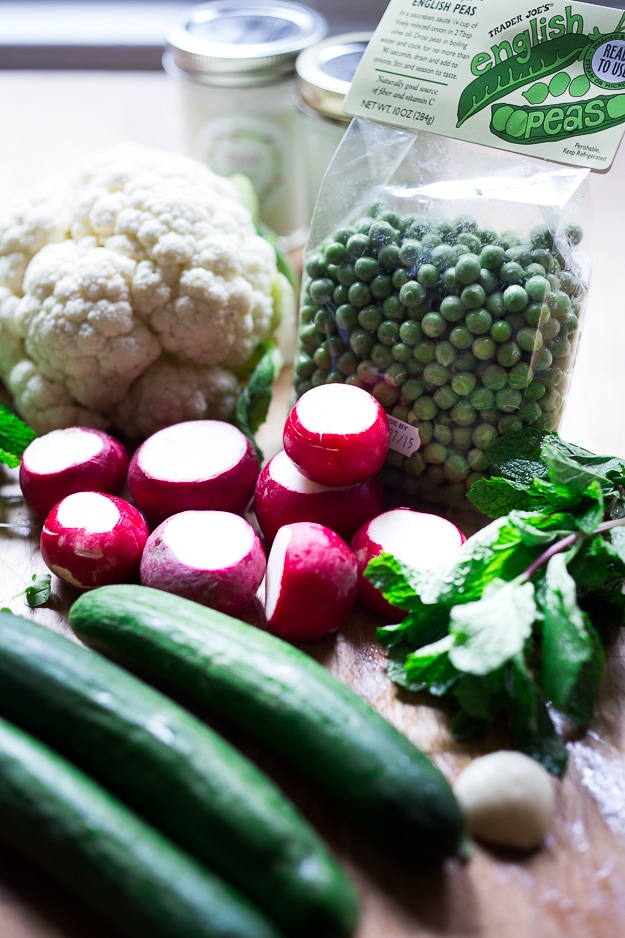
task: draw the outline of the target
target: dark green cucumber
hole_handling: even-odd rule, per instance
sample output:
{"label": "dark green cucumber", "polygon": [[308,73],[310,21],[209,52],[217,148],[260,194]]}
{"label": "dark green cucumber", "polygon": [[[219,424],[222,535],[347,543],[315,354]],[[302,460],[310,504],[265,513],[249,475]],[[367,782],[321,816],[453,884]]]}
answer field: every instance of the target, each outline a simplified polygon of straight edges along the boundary
{"label": "dark green cucumber", "polygon": [[97,780],[156,827],[255,902],[290,936],[349,936],[357,919],[357,898],[352,885],[319,836],[276,785],[258,767],[191,713],[113,662],[67,638],[9,612],[0,612],[0,714],[44,742]]}
{"label": "dark green cucumber", "polygon": [[70,609],[69,625],[79,639],[169,692],[199,703],[205,712],[223,717],[293,763],[362,828],[414,858],[441,858],[458,852],[463,841],[462,815],[449,783],[431,760],[370,706],[311,657],[282,640],[249,625],[171,594],[137,585],[106,586],[82,595]]}
{"label": "dark green cucumber", "polygon": [[281,938],[277,927],[217,877],[140,818],[80,770],[23,731],[0,719],[0,838],[27,857],[114,927],[114,934],[136,938],[140,935],[162,938]]}

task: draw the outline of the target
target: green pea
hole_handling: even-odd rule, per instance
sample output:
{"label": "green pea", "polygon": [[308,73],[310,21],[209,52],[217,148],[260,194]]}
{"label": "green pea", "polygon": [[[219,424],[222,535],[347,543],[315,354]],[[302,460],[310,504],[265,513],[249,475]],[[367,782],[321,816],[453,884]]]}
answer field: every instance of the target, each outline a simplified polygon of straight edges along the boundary
{"label": "green pea", "polygon": [[392,355],[395,361],[406,363],[412,358],[412,347],[401,342],[396,342],[391,349]]}
{"label": "green pea", "polygon": [[467,253],[458,258],[455,267],[455,276],[457,281],[465,286],[476,282],[480,276],[482,266],[479,257],[472,253]]}
{"label": "green pea", "polygon": [[423,455],[427,463],[443,464],[447,457],[447,447],[440,443],[434,442],[430,442],[423,450]]}
{"label": "green pea", "polygon": [[531,425],[540,419],[542,411],[539,403],[536,401],[525,400],[519,410],[519,417],[525,425]]}
{"label": "green pea", "polygon": [[342,305],[349,302],[349,297],[348,288],[341,285],[338,285],[333,292],[332,297],[332,303],[336,306]]}
{"label": "green pea", "polygon": [[314,323],[308,325],[304,325],[299,331],[299,341],[303,349],[314,350],[319,345],[322,340],[322,335],[317,330]]}
{"label": "green pea", "polygon": [[529,278],[525,283],[525,289],[531,301],[542,304],[551,291],[550,283],[544,276],[534,275]]}
{"label": "green pea", "polygon": [[454,365],[457,371],[465,371],[469,372],[474,370],[477,366],[478,362],[470,349],[462,350],[461,348],[457,353]]}
{"label": "green pea", "polygon": [[492,316],[484,307],[470,311],[467,315],[465,321],[466,327],[475,335],[484,335],[489,332],[492,322]]}
{"label": "green pea", "polygon": [[394,294],[383,298],[382,309],[383,313],[386,318],[401,321],[404,316],[404,308],[398,295]]}
{"label": "green pea", "polygon": [[449,340],[454,347],[458,349],[467,349],[471,347],[474,338],[471,332],[464,326],[456,326],[451,331],[449,335]]}
{"label": "green pea", "polygon": [[371,392],[373,396],[377,399],[384,409],[388,411],[397,403],[399,396],[399,389],[382,380],[374,386]]}
{"label": "green pea", "polygon": [[381,248],[378,254],[378,260],[380,265],[387,270],[393,270],[399,267],[401,263],[400,250],[397,244],[388,244]]}
{"label": "green pea", "polygon": [[546,394],[546,386],[544,382],[540,380],[532,380],[525,391],[525,397],[526,401],[538,401]]}
{"label": "green pea", "polygon": [[400,290],[403,285],[412,279],[410,275],[406,269],[402,267],[395,270],[391,277],[391,281],[395,290]]}
{"label": "green pea", "polygon": [[429,339],[424,339],[413,348],[413,358],[424,365],[435,360],[435,343]]}
{"label": "green pea", "polygon": [[346,247],[349,258],[356,258],[361,257],[367,254],[369,250],[369,238],[364,234],[360,233],[356,233],[349,238],[346,243]]}
{"label": "green pea", "polygon": [[449,369],[435,361],[428,362],[424,369],[423,376],[426,381],[432,385],[441,386],[445,384],[449,381]]}
{"label": "green pea", "polygon": [[559,359],[564,358],[570,355],[572,351],[571,343],[566,335],[558,335],[550,344],[549,349],[555,359]]}
{"label": "green pea", "polygon": [[423,394],[414,402],[413,411],[418,419],[419,420],[433,421],[438,412],[438,407],[432,398]]}
{"label": "green pea", "polygon": [[524,269],[521,262],[512,260],[503,264],[499,272],[500,277],[509,284],[518,284],[524,278]]}
{"label": "green pea", "polygon": [[495,357],[497,345],[490,336],[479,336],[472,344],[472,353],[481,361],[487,361]]}
{"label": "green pea", "polygon": [[511,367],[519,361],[522,355],[521,349],[515,341],[510,341],[500,344],[496,351],[496,358],[498,363],[507,368]]}
{"label": "green pea", "polygon": [[477,282],[484,290],[487,296],[497,291],[497,287],[498,281],[496,276],[490,271],[484,268],[482,268]]}
{"label": "green pea", "polygon": [[406,320],[400,324],[399,335],[400,340],[408,345],[413,346],[417,344],[423,337],[423,331],[420,323],[415,320]]}
{"label": "green pea", "polygon": [[445,366],[449,366],[455,361],[456,355],[456,350],[450,341],[443,340],[436,343],[435,356],[437,362]]}
{"label": "green pea", "polygon": [[484,308],[495,318],[499,318],[504,316],[506,312],[506,309],[503,298],[503,294],[501,291],[497,291],[487,296],[484,303]]}
{"label": "green pea", "polygon": [[474,391],[469,394],[469,401],[472,407],[479,411],[483,411],[494,408],[495,398],[495,391],[490,389],[491,388],[477,386]]}
{"label": "green pea", "polygon": [[561,332],[564,334],[569,335],[577,330],[579,323],[577,315],[571,310],[560,318]]}
{"label": "green pea", "polygon": [[439,309],[440,313],[447,322],[459,322],[464,318],[466,310],[459,296],[450,295],[442,298]]}
{"label": "green pea", "polygon": [[498,409],[507,413],[512,413],[518,411],[522,402],[523,398],[522,392],[510,387],[506,387],[496,392],[495,399],[495,404]]}
{"label": "green pea", "polygon": [[337,358],[336,367],[344,376],[348,376],[356,372],[358,361],[356,355],[351,351],[345,351]]}
{"label": "green pea", "polygon": [[404,364],[398,361],[394,361],[386,367],[384,379],[395,387],[399,387],[404,383],[408,376],[408,372]]}
{"label": "green pea", "polygon": [[454,423],[460,427],[470,427],[474,422],[476,418],[476,410],[468,401],[458,400],[451,409],[450,416]]}
{"label": "green pea", "polygon": [[451,386],[456,393],[462,396],[467,396],[473,391],[477,383],[477,377],[471,372],[462,371],[454,374],[451,378]]}
{"label": "green pea", "polygon": [[449,267],[441,273],[441,278],[440,282],[443,290],[450,294],[457,294],[460,288],[455,276],[455,267]]}
{"label": "green pea", "polygon": [[357,318],[358,323],[362,328],[374,332],[383,321],[383,316],[379,308],[374,304],[370,304],[358,311]]}
{"label": "green pea", "polygon": [[410,401],[416,401],[424,392],[424,383],[416,378],[409,378],[402,384],[402,391],[403,397]]}
{"label": "green pea", "polygon": [[384,221],[379,221],[371,226],[369,233],[369,243],[372,249],[377,252],[386,246],[394,242],[397,236],[398,232],[396,228],[388,222]]}
{"label": "green pea", "polygon": [[316,368],[329,371],[332,365],[331,357],[328,350],[322,347],[318,347],[313,354],[312,358]]}
{"label": "green pea", "polygon": [[528,363],[520,361],[516,364],[508,371],[507,378],[510,387],[523,390],[528,386],[532,378],[532,369]]}
{"label": "green pea", "polygon": [[534,362],[534,368],[536,372],[547,370],[551,365],[554,357],[550,348],[544,347],[536,354]]}
{"label": "green pea", "polygon": [[445,423],[437,422],[433,428],[433,440],[442,444],[447,447],[452,444],[452,429],[450,425]]}
{"label": "green pea", "polygon": [[513,284],[504,290],[503,295],[503,300],[506,310],[513,312],[522,312],[528,304],[529,300],[528,296],[524,288],[517,284]]}
{"label": "green pea", "polygon": [[461,299],[467,309],[480,309],[484,304],[486,297],[483,287],[476,283],[465,286],[460,295]]}
{"label": "green pea", "polygon": [[439,275],[439,270],[432,264],[425,263],[420,266],[417,271],[417,281],[425,288],[431,288],[437,285]]}
{"label": "green pea", "polygon": [[552,314],[557,317],[560,318],[567,314],[571,307],[571,300],[568,294],[561,290],[554,290],[547,299],[547,303]]}
{"label": "green pea", "polygon": [[503,434],[511,432],[519,432],[524,428],[521,420],[517,414],[504,414],[499,420],[497,424],[497,428],[500,434]]}
{"label": "green pea", "polygon": [[[401,421],[407,423],[409,419],[410,415],[410,410],[406,405],[398,404],[392,408],[391,412],[392,416]],[[390,451],[388,455],[390,456]],[[403,464],[403,457],[402,462]]]}
{"label": "green pea", "polygon": [[477,447],[475,447],[470,449],[467,455],[467,461],[471,469],[476,472],[486,472],[490,465],[490,461],[485,452]]}
{"label": "green pea", "polygon": [[546,272],[549,273],[554,268],[555,262],[554,258],[550,250],[541,247],[537,247],[531,250],[531,260],[540,264],[544,267]]}
{"label": "green pea", "polygon": [[422,329],[425,335],[431,338],[437,338],[444,334],[447,328],[447,323],[440,313],[432,311],[425,314],[421,322]]}
{"label": "green pea", "polygon": [[389,347],[378,342],[373,345],[369,354],[372,362],[377,368],[383,371],[389,368],[393,361],[392,351]]}
{"label": "green pea", "polygon": [[348,288],[358,280],[353,264],[347,263],[340,266],[337,272],[336,277],[338,283]]}
{"label": "green pea", "polygon": [[363,357],[368,355],[374,343],[374,339],[372,335],[369,331],[362,329],[356,329],[351,332],[349,340],[350,346],[353,352],[357,355]]}
{"label": "green pea", "polygon": [[[491,391],[497,391],[505,387],[508,381],[508,373],[506,369],[496,364],[490,364],[485,369],[482,375],[482,382],[485,388]],[[492,407],[492,401],[486,405]]]}
{"label": "green pea", "polygon": [[321,386],[326,384],[328,380],[328,371],[323,369],[317,369],[313,374],[310,380],[313,387]]}
{"label": "green pea", "polygon": [[482,245],[479,237],[472,231],[465,230],[458,235],[457,240],[468,247],[470,252],[479,255]]}
{"label": "green pea", "polygon": [[367,359],[363,361],[360,361],[357,367],[357,375],[363,385],[368,387],[376,384],[379,378],[379,371],[370,360]]}
{"label": "green pea", "polygon": [[311,281],[309,288],[309,293],[312,300],[317,303],[320,304],[331,298],[335,287],[334,282],[328,278],[322,278]]}
{"label": "green pea", "polygon": [[354,270],[359,280],[366,282],[370,281],[379,273],[379,265],[377,260],[369,256],[361,256],[354,263]]}
{"label": "green pea", "polygon": [[358,308],[366,307],[371,301],[372,297],[368,285],[361,281],[357,281],[349,287],[348,298],[350,304]]}
{"label": "green pea", "polygon": [[326,276],[327,268],[325,256],[320,253],[312,253],[307,259],[304,268],[306,275],[312,280],[322,278]]}
{"label": "green pea", "polygon": [[547,304],[538,302],[531,302],[523,311],[523,317],[527,325],[534,327],[542,327],[551,318],[551,313]]}
{"label": "green pea", "polygon": [[418,240],[405,239],[399,249],[399,258],[402,265],[409,269],[417,265],[424,252],[424,248],[422,242]]}
{"label": "green pea", "polygon": [[359,321],[359,313],[357,309],[350,304],[341,304],[336,311],[336,320],[338,328],[348,334],[355,329]]}
{"label": "green pea", "polygon": [[496,342],[499,343],[508,341],[512,335],[512,327],[505,319],[500,319],[492,323],[489,334],[492,339]]}
{"label": "green pea", "polygon": [[446,244],[441,244],[434,247],[430,255],[431,263],[435,266],[437,270],[442,271],[454,266],[457,256],[453,246]]}
{"label": "green pea", "polygon": [[473,429],[472,440],[474,446],[483,451],[488,449],[495,441],[499,435],[496,427],[489,423],[480,423]]}
{"label": "green pea", "polygon": [[399,340],[399,326],[397,322],[390,320],[385,320],[378,326],[377,335],[379,342],[387,346],[392,346]]}
{"label": "green pea", "polygon": [[424,285],[416,281],[409,281],[400,288],[399,294],[399,298],[402,304],[409,309],[417,308],[423,304],[427,294]]}
{"label": "green pea", "polygon": [[454,426],[452,432],[452,443],[458,450],[466,451],[470,449],[472,444],[472,426]]}
{"label": "green pea", "polygon": [[338,241],[334,241],[327,246],[325,250],[325,258],[328,263],[334,265],[341,265],[347,260],[347,250],[344,244]]}
{"label": "green pea", "polygon": [[466,460],[461,454],[453,454],[448,457],[444,465],[445,475],[450,482],[458,482],[464,480],[468,475],[470,470]]}
{"label": "green pea", "polygon": [[302,379],[307,379],[311,377],[315,369],[315,365],[313,360],[310,355],[302,352],[296,356],[294,363],[294,372],[296,376]]}
{"label": "green pea", "polygon": [[300,307],[299,320],[300,326],[314,322],[314,318],[319,308],[317,304],[305,303]]}
{"label": "green pea", "polygon": [[480,265],[488,270],[494,271],[498,271],[505,261],[506,256],[506,252],[501,246],[494,244],[490,244],[483,247],[479,255]]}
{"label": "green pea", "polygon": [[516,341],[521,350],[527,352],[533,352],[538,350],[542,347],[543,341],[541,330],[528,326],[522,328],[517,332]]}
{"label": "green pea", "polygon": [[453,390],[450,385],[446,384],[438,388],[433,394],[433,398],[440,410],[450,410],[458,401],[458,395]]}

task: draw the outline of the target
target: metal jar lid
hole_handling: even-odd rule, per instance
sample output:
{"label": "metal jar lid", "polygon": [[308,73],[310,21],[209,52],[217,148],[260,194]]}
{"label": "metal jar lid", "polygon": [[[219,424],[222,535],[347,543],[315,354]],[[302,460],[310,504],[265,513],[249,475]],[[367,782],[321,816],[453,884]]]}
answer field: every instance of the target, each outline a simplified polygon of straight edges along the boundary
{"label": "metal jar lid", "polygon": [[326,117],[346,121],[350,120],[342,109],[344,99],[363,54],[372,34],[363,31],[329,37],[311,46],[301,52],[296,59],[296,68],[298,89],[301,99],[318,113]]}
{"label": "metal jar lid", "polygon": [[166,71],[201,83],[240,87],[266,83],[294,73],[296,56],[306,47],[323,39],[329,25],[321,14],[301,4],[279,0],[211,0],[189,10],[181,22],[167,36],[163,64]]}

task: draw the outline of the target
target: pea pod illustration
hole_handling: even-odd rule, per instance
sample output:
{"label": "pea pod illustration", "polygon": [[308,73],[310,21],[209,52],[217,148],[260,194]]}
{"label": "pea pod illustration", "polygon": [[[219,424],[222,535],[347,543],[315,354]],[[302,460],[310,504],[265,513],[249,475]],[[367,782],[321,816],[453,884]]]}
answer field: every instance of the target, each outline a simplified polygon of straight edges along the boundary
{"label": "pea pod illustration", "polygon": [[[554,118],[554,108],[551,104],[538,107],[515,106],[505,103],[494,104],[491,113],[490,132],[499,138],[507,142],[532,145],[538,143],[560,141],[575,136],[607,130],[625,122],[625,94],[599,95],[589,100],[572,105],[568,108],[559,107],[562,112],[561,125],[557,128]],[[540,116],[549,116],[549,120],[543,120]],[[549,131],[544,129],[548,123]]]}
{"label": "pea pod illustration", "polygon": [[507,58],[473,80],[463,91],[459,99],[457,117],[457,128],[470,117],[504,96],[531,82],[537,82],[565,68],[581,57],[589,42],[589,37],[584,34],[570,33],[565,36],[549,40],[533,48],[529,58],[525,59],[518,55]]}

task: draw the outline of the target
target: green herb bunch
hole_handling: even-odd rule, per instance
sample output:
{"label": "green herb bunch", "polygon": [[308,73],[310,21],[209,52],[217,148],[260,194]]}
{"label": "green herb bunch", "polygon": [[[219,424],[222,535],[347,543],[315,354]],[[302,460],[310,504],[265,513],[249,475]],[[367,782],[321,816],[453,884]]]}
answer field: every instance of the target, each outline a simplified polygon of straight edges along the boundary
{"label": "green herb bunch", "polygon": [[625,459],[599,456],[564,441],[553,431],[527,430],[502,436],[489,451],[493,476],[476,482],[468,496],[480,511],[493,520],[468,539],[453,559],[427,574],[410,569],[386,553],[371,561],[366,574],[391,602],[408,613],[401,622],[379,628],[378,639],[389,651],[388,673],[395,682],[410,691],[425,691],[453,702],[452,732],[457,740],[468,740],[503,724],[513,745],[537,759],[555,775],[564,772],[567,756],[564,727],[568,721],[585,728],[591,720],[603,671],[606,645],[623,619],[625,563]]}

